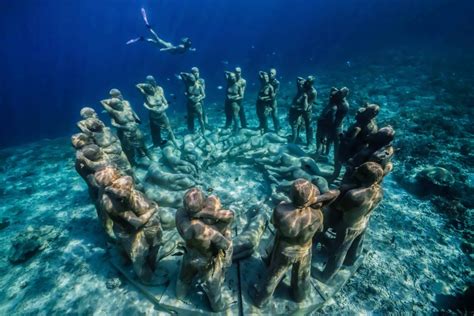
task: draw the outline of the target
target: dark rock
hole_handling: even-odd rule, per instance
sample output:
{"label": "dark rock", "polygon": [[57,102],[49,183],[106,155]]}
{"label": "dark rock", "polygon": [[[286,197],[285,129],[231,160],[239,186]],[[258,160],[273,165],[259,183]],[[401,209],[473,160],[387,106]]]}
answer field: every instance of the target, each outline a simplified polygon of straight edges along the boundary
{"label": "dark rock", "polygon": [[6,228],[10,225],[10,222],[8,218],[1,218],[0,221],[0,230],[2,230]]}
{"label": "dark rock", "polygon": [[450,192],[453,187],[455,183],[455,179],[451,172],[444,168],[434,166],[430,166],[425,168],[416,174],[416,180],[419,193],[423,195],[429,194],[442,195],[446,194],[446,191]]}
{"label": "dark rock", "polygon": [[106,281],[106,285],[107,289],[114,289],[120,287],[122,283],[120,279],[116,277],[114,278],[109,279]]}
{"label": "dark rock", "polygon": [[25,262],[44,249],[45,249],[49,242],[55,239],[59,236],[59,232],[55,228],[51,226],[45,226],[37,228],[28,227],[26,231],[22,232],[15,236],[11,242],[11,246],[8,257],[9,261],[13,264],[17,264]]}

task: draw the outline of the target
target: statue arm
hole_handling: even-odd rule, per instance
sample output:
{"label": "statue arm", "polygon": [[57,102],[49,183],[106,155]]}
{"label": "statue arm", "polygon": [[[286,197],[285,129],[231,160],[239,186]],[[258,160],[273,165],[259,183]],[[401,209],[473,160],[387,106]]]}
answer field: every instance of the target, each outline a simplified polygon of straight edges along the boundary
{"label": "statue arm", "polygon": [[136,85],[137,89],[143,94],[146,94],[143,87],[146,85],[144,84],[140,83]]}
{"label": "statue arm", "polygon": [[128,211],[121,213],[121,217],[125,219],[128,222],[135,228],[137,229],[141,227],[146,224],[151,217],[152,217],[156,210],[152,209],[140,216],[136,216],[135,212],[129,211]]}

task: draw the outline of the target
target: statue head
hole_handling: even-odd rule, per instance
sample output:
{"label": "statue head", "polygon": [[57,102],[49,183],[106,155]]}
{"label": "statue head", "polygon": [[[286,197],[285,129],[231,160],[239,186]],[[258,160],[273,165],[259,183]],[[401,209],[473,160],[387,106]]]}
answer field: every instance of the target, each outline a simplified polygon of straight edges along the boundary
{"label": "statue head", "polygon": [[276,76],[277,72],[275,68],[271,68],[269,71],[269,77],[272,79],[276,78]]}
{"label": "statue head", "polygon": [[262,83],[268,83],[269,81],[269,77],[268,73],[263,71],[259,71],[259,76]]}
{"label": "statue head", "polygon": [[130,196],[134,187],[133,178],[129,176],[123,176],[113,181],[113,183],[105,188],[105,191],[113,196],[117,199],[121,200],[125,200],[129,199]]}
{"label": "statue head", "polygon": [[147,83],[152,86],[155,87],[157,85],[156,82],[155,78],[151,75],[147,75],[149,76],[146,76],[146,83]]}
{"label": "statue head", "polygon": [[209,211],[215,212],[221,209],[222,207],[220,199],[216,196],[215,195],[211,195],[206,199],[204,208]]}
{"label": "statue head", "polygon": [[377,116],[380,111],[380,106],[376,104],[369,104],[365,106],[360,108],[359,108],[357,112],[355,117],[358,122],[368,123],[369,122]]}
{"label": "statue head", "polygon": [[314,80],[315,82],[315,77],[313,76],[308,76],[306,80],[305,80],[303,84],[303,88],[307,91],[312,89],[313,88]]}
{"label": "statue head", "polygon": [[97,118],[97,114],[95,110],[93,108],[87,107],[85,107],[80,110],[80,114],[81,118],[85,119],[90,118]]}
{"label": "statue head", "polygon": [[391,160],[395,152],[395,151],[394,147],[390,145],[386,145],[374,152],[371,157],[369,161],[375,162],[381,165],[382,166],[384,165]]}
{"label": "statue head", "polygon": [[378,148],[381,147],[385,146],[389,144],[393,141],[395,136],[395,132],[393,128],[389,125],[379,129],[376,133],[369,135],[367,140],[370,145]]}
{"label": "statue head", "polygon": [[194,76],[196,80],[199,79],[200,75],[200,71],[199,71],[198,67],[192,67],[191,70],[191,72]]}
{"label": "statue head", "polygon": [[114,88],[109,91],[109,95],[113,98],[117,98],[118,99],[123,100],[123,97],[120,91],[121,90],[119,90],[115,88]]}
{"label": "statue head", "polygon": [[115,167],[113,166],[108,166],[98,171],[94,174],[94,177],[98,185],[102,187],[106,187],[111,185],[115,180],[121,177],[120,171]]}
{"label": "statue head", "polygon": [[85,146],[93,143],[93,142],[92,138],[87,135],[83,133],[77,133],[73,135],[72,134],[71,141],[72,145],[75,149],[79,149]]}
{"label": "statue head", "polygon": [[376,183],[380,182],[384,174],[382,167],[378,163],[372,162],[366,162],[360,166],[355,169],[354,176],[362,185],[366,186],[370,186]]}
{"label": "statue head", "polygon": [[240,67],[236,67],[234,71],[235,74],[238,79],[240,79],[242,75],[242,71]]}
{"label": "statue head", "polygon": [[110,101],[108,102],[109,106],[116,110],[117,110],[121,111],[123,108],[122,99],[114,97],[108,100]]}
{"label": "statue head", "polygon": [[237,81],[237,77],[236,73],[232,72],[228,72],[227,75],[227,80],[231,83],[233,83]]}
{"label": "statue head", "polygon": [[103,153],[100,147],[94,144],[90,144],[82,148],[82,151],[85,157],[90,160],[95,161],[99,160],[103,155]]}
{"label": "statue head", "polygon": [[184,208],[187,212],[191,214],[196,213],[202,210],[202,209],[205,205],[205,197],[203,193],[200,189],[196,188],[190,188],[185,194],[183,198],[183,204]]}
{"label": "statue head", "polygon": [[105,124],[100,120],[96,118],[89,118],[85,120],[85,125],[88,130],[92,132],[102,132],[105,127]]}
{"label": "statue head", "polygon": [[303,207],[308,206],[308,202],[309,204],[313,198],[320,194],[319,190],[309,181],[305,179],[298,179],[293,182],[290,193],[290,198],[293,204],[297,207]]}

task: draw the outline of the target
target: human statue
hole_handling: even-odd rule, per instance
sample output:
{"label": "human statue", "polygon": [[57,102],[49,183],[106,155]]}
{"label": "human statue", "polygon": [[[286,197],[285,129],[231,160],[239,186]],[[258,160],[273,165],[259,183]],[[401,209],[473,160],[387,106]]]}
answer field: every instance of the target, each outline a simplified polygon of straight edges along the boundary
{"label": "human statue", "polygon": [[267,120],[268,115],[274,110],[272,108],[275,97],[275,92],[273,87],[270,83],[270,78],[267,72],[260,71],[259,74],[261,85],[260,89],[258,93],[257,101],[256,106],[257,116],[259,121],[259,125],[258,129],[264,133],[270,132],[269,131]]}
{"label": "human statue", "polygon": [[226,119],[225,128],[229,128],[233,123],[233,128],[234,132],[238,131],[241,127],[240,120],[240,104],[243,97],[242,87],[237,81],[235,73],[231,72],[226,72],[227,87],[226,92],[225,109]]}
{"label": "human statue", "polygon": [[208,299],[212,310],[216,312],[223,311],[229,307],[229,303],[223,296],[223,290],[222,286],[224,281],[226,268],[232,264],[232,243],[230,225],[234,216],[234,212],[221,209],[220,201],[214,196],[206,198],[201,190],[193,188],[186,192],[183,201],[183,207],[176,212],[176,226],[186,245],[186,251],[183,257],[176,287],[176,295],[178,299],[185,298],[194,280],[199,280]]}
{"label": "human statue", "polygon": [[327,216],[328,220],[325,220],[325,229],[332,228],[336,235],[335,241],[328,250],[329,257],[323,271],[315,269],[311,275],[322,282],[327,283],[335,276],[343,264],[348,265],[353,265],[362,252],[363,240],[372,211],[377,207],[382,200],[383,196],[382,188],[379,184],[384,174],[383,169],[377,163],[371,162],[367,162],[356,168],[350,183],[344,183],[341,189],[341,196],[329,207]]}
{"label": "human statue", "polygon": [[136,86],[143,95],[145,99],[144,107],[149,111],[149,117],[151,137],[155,147],[161,146],[165,142],[162,138],[161,133],[162,130],[166,130],[168,134],[168,138],[177,148],[178,146],[166,112],[169,106],[164,94],[163,88],[157,85],[154,77],[149,74],[146,78],[146,82],[137,84]]}
{"label": "human statue", "polygon": [[276,288],[288,270],[292,267],[291,288],[291,296],[297,303],[304,300],[310,287],[311,252],[313,235],[317,232],[322,231],[323,225],[323,215],[321,209],[337,198],[339,191],[333,190],[321,195],[318,189],[307,180],[299,179],[293,183],[290,196],[291,203],[282,202],[274,209],[272,220],[276,233],[269,261],[269,266],[261,282],[257,287],[253,297],[254,302],[257,307],[262,307],[270,301]]}
{"label": "human statue", "polygon": [[380,165],[384,170],[384,174],[391,172],[392,166],[390,160],[394,152],[393,147],[390,145],[394,139],[395,135],[394,129],[390,126],[385,127],[381,128],[376,132],[367,136],[366,141],[367,141],[366,145],[347,161],[346,166],[346,170],[343,179],[347,179],[351,177],[354,169],[366,162],[370,161],[375,158],[376,162],[380,161]]}
{"label": "human statue", "polygon": [[150,200],[142,193],[136,189],[132,178],[128,176],[117,176],[117,170],[112,167],[108,167],[99,171],[95,174],[96,182],[100,185],[99,204],[102,209],[113,220],[113,228],[118,244],[131,261],[135,272],[142,283],[148,285],[158,284],[154,274],[156,269],[157,259],[162,237],[162,230],[160,222],[158,205]]}
{"label": "human statue", "polygon": [[205,130],[205,122],[203,105],[203,101],[206,96],[205,93],[205,85],[203,79],[199,78],[199,71],[197,67],[193,67],[191,73],[185,73],[183,71],[180,75],[184,83],[186,88],[185,95],[187,99],[187,123],[189,132],[194,133],[194,119],[197,118],[201,129],[201,133],[204,134]]}
{"label": "human statue", "polygon": [[334,153],[338,152],[339,148],[339,136],[343,130],[343,122],[349,110],[349,104],[346,98],[349,93],[349,89],[346,87],[339,89],[333,87],[331,90],[328,104],[326,106],[322,111],[317,121],[316,148],[317,154],[321,154],[328,155],[332,144],[334,144]]}
{"label": "human statue", "polygon": [[145,143],[143,135],[138,126],[139,120],[137,116],[131,107],[128,101],[124,100],[119,90],[113,88],[110,92],[111,99],[102,100],[101,103],[111,118],[111,123],[117,130],[117,134],[122,144],[122,147],[128,159],[133,166],[137,163],[135,158],[137,154],[148,157],[150,160],[154,160]]}
{"label": "human statue", "polygon": [[236,67],[234,71],[236,78],[237,83],[240,87],[241,93],[241,97],[237,102],[240,108],[239,114],[241,126],[243,128],[247,128],[247,122],[245,112],[243,99],[245,95],[246,83],[247,85],[246,81],[242,76],[242,70],[240,67]]}
{"label": "human statue", "polygon": [[272,85],[274,93],[271,109],[270,115],[271,113],[274,128],[276,133],[278,133],[280,129],[280,126],[278,114],[278,109],[277,96],[279,92],[280,87],[280,83],[278,79],[276,77],[277,73],[275,68],[271,68],[269,72],[269,83]]}
{"label": "human statue", "polygon": [[192,42],[188,37],[182,38],[180,44],[174,45],[161,39],[153,29],[148,20],[146,12],[144,8],[141,9],[142,16],[146,26],[152,35],[152,38],[146,38],[142,36],[135,38],[131,39],[126,43],[127,45],[135,43],[141,41],[145,41],[151,43],[160,47],[160,51],[168,52],[171,54],[175,55],[179,54],[183,54],[189,51],[196,51],[196,49],[192,47]]}
{"label": "human statue", "polygon": [[311,145],[313,141],[312,117],[312,111],[314,103],[316,102],[317,92],[313,85],[314,81],[314,76],[310,76],[306,79],[299,77],[297,79],[297,94],[293,99],[292,104],[289,110],[289,120],[292,130],[291,142],[296,143],[298,134],[299,120],[303,119],[306,132],[306,142],[307,146]]}
{"label": "human statue", "polygon": [[193,177],[193,176],[189,174],[177,173],[172,173],[164,171],[162,167],[157,163],[152,163],[148,169],[148,171],[145,177],[145,182],[150,184],[159,186],[168,190],[180,191],[181,190],[186,190],[194,186],[200,182]]}
{"label": "human statue", "polygon": [[333,175],[327,181],[332,182],[339,177],[342,165],[346,164],[349,159],[367,145],[367,140],[368,136],[377,132],[378,128],[375,119],[380,111],[380,107],[375,104],[368,104],[360,108],[359,108],[355,116],[356,122],[349,127],[347,131],[343,132],[340,136],[340,145],[338,150],[335,154],[335,163]]}
{"label": "human statue", "polygon": [[162,159],[164,164],[176,173],[180,173],[189,174],[194,176],[198,174],[198,171],[195,165],[181,158],[181,151],[175,147],[170,145],[165,145],[162,150]]}
{"label": "human statue", "polygon": [[119,140],[107,126],[99,119],[95,111],[91,108],[86,107],[81,110],[81,116],[83,119],[77,123],[79,130],[84,134],[91,138],[93,142],[102,149],[103,153],[107,156],[111,163],[115,164],[120,170],[126,174],[131,175],[133,174],[132,168],[128,159],[123,150]]}

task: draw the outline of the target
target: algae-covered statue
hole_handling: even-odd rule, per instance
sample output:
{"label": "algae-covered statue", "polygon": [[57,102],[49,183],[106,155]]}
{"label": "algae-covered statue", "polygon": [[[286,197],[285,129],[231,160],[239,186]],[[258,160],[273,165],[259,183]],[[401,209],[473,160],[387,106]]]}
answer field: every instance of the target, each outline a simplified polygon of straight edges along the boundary
{"label": "algae-covered statue", "polygon": [[291,191],[291,203],[281,203],[274,209],[272,221],[276,231],[275,239],[270,257],[269,267],[261,283],[258,287],[254,297],[254,302],[258,307],[262,307],[270,301],[274,291],[287,271],[292,267],[291,288],[291,295],[295,301],[300,302],[304,300],[310,287],[310,277],[312,240],[315,233],[323,230],[323,215],[320,209],[332,202],[340,194],[336,189],[321,195],[316,187],[307,180],[299,179],[293,183]]}
{"label": "algae-covered statue", "polygon": [[204,80],[199,77],[199,71],[196,66],[192,68],[192,73],[180,73],[180,76],[183,81],[185,85],[185,95],[187,99],[187,123],[189,132],[194,133],[194,121],[195,117],[197,118],[203,135],[205,131],[205,118],[203,106],[203,101],[206,97]]}
{"label": "algae-covered statue", "polygon": [[388,126],[381,128],[376,132],[367,136],[366,141],[366,145],[347,161],[345,175],[344,173],[343,181],[351,177],[354,169],[366,162],[371,161],[379,163],[384,170],[384,175],[388,174],[392,170],[393,166],[391,162],[391,159],[394,153],[394,148],[389,144],[394,140],[395,132],[391,126]]}
{"label": "algae-covered statue", "polygon": [[221,210],[220,201],[213,196],[206,198],[200,189],[194,188],[187,191],[183,200],[183,207],[176,212],[176,226],[179,233],[185,241],[187,250],[183,257],[176,287],[176,294],[178,298],[184,298],[195,279],[200,282],[208,298],[213,311],[223,311],[230,305],[223,296],[223,283],[225,275],[225,269],[232,263],[232,243],[230,225],[234,216],[233,211]]}
{"label": "algae-covered statue", "polygon": [[232,121],[234,132],[238,131],[241,127],[240,122],[240,104],[243,97],[242,86],[237,82],[237,78],[234,72],[226,72],[227,88],[226,92],[225,109],[226,119],[225,128],[229,128]]}
{"label": "algae-covered statue", "polygon": [[165,142],[162,138],[161,133],[162,129],[167,131],[169,140],[176,146],[177,146],[176,140],[167,115],[166,112],[169,106],[164,94],[163,88],[157,85],[154,77],[150,75],[146,77],[146,82],[137,84],[136,86],[143,95],[145,99],[144,107],[149,111],[149,117],[151,137],[155,147],[161,146]]}
{"label": "algae-covered statue", "polygon": [[273,111],[273,105],[275,97],[275,92],[273,87],[270,82],[270,78],[267,72],[260,71],[259,75],[261,86],[258,94],[256,106],[256,111],[259,122],[259,126],[258,129],[265,133],[269,132],[267,120],[268,115]]}
{"label": "algae-covered statue", "polygon": [[236,67],[234,71],[236,78],[237,83],[240,87],[241,97],[237,102],[240,108],[239,114],[241,126],[243,128],[247,128],[247,122],[244,108],[244,104],[243,100],[245,93],[246,85],[246,81],[242,76],[242,70],[240,67]]}
{"label": "algae-covered statue", "polygon": [[306,144],[309,146],[313,141],[312,115],[313,104],[316,102],[317,92],[313,85],[314,83],[314,76],[310,76],[306,79],[299,77],[297,79],[297,95],[292,99],[292,104],[289,110],[289,120],[292,131],[291,142],[296,143],[298,134],[299,122],[303,120],[306,132]]}
{"label": "algae-covered statue", "polygon": [[275,68],[271,68],[269,71],[269,83],[272,85],[274,92],[271,108],[271,113],[274,129],[277,134],[280,130],[280,125],[278,115],[278,105],[277,98],[279,91],[280,87],[280,83],[278,79],[277,78],[277,72]]}
{"label": "algae-covered statue", "polygon": [[154,159],[146,146],[143,135],[138,126],[140,122],[138,117],[131,107],[128,101],[124,100],[119,90],[113,88],[110,92],[111,99],[102,100],[101,103],[111,118],[111,123],[117,130],[117,134],[121,142],[124,151],[128,159],[132,165],[136,165],[136,154],[143,156],[147,156],[150,160]]}
{"label": "algae-covered statue", "polygon": [[364,236],[372,212],[382,200],[383,194],[382,188],[379,184],[383,176],[384,172],[379,164],[372,162],[367,162],[356,168],[350,182],[344,183],[341,188],[341,195],[329,208],[325,222],[325,229],[332,228],[336,235],[335,243],[330,245],[328,262],[322,272],[317,270],[313,271],[313,276],[323,282],[329,283],[343,265],[353,265],[361,253]]}
{"label": "algae-covered statue", "polygon": [[123,150],[119,140],[113,133],[97,116],[96,112],[92,109],[86,107],[81,110],[81,115],[83,119],[77,123],[77,125],[81,132],[91,138],[93,143],[100,147],[111,163],[115,164],[121,171],[129,175],[133,174],[131,166]]}
{"label": "algae-covered statue", "polygon": [[142,193],[136,189],[132,178],[128,176],[121,176],[117,169],[112,167],[108,167],[95,173],[95,180],[101,188],[100,190],[98,203],[101,210],[107,214],[113,222],[113,230],[118,244],[132,262],[133,268],[142,283],[152,285],[157,283],[154,274],[156,267],[158,253],[162,237],[162,230],[160,222],[158,205],[150,200]]}
{"label": "algae-covered statue", "polygon": [[343,121],[349,110],[349,104],[346,98],[349,93],[349,89],[346,87],[339,89],[333,87],[331,90],[329,101],[325,108],[322,111],[317,122],[316,145],[317,153],[327,155],[329,154],[332,144],[334,144],[334,153],[337,153],[339,149],[339,136],[343,130]]}
{"label": "algae-covered statue", "polygon": [[335,154],[335,163],[333,175],[327,180],[330,182],[334,181],[339,175],[343,164],[346,164],[349,159],[366,146],[367,142],[367,137],[372,134],[377,132],[378,128],[375,119],[380,111],[380,107],[375,104],[368,104],[360,108],[359,108],[355,116],[356,122],[349,127],[349,129],[340,135],[340,141],[339,150]]}

